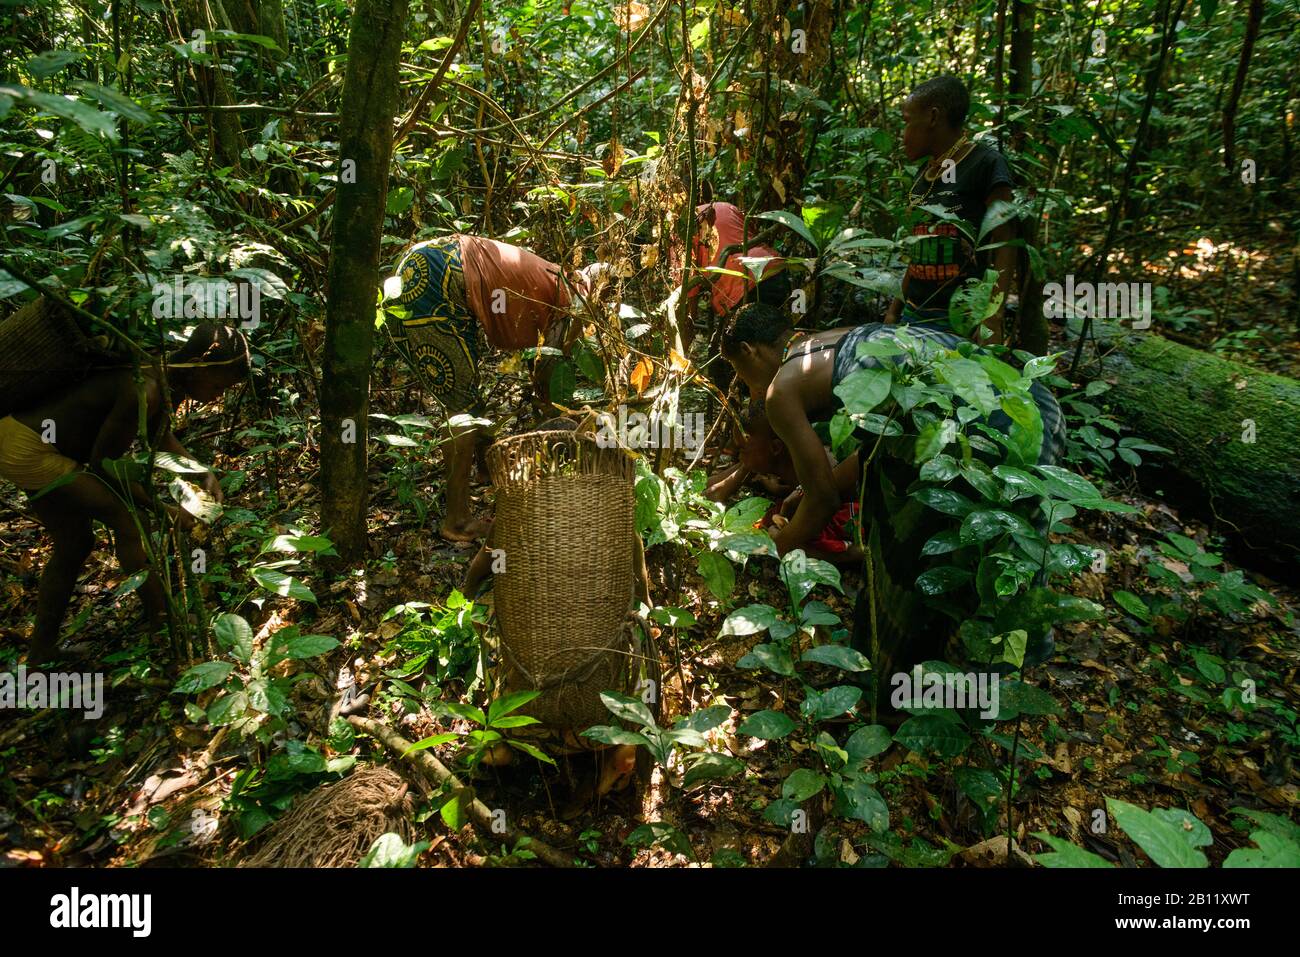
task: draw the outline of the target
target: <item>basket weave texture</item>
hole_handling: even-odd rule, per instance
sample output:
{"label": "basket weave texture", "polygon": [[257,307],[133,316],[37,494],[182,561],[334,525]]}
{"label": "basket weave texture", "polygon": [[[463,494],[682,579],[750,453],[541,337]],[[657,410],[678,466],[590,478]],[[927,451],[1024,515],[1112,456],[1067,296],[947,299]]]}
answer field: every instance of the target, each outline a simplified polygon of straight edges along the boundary
{"label": "basket weave texture", "polygon": [[53,388],[70,384],[85,375],[92,367],[110,361],[111,355],[85,334],[67,310],[42,295],[21,308],[10,317],[0,322],[0,416],[31,406]]}
{"label": "basket weave texture", "polygon": [[543,692],[518,713],[531,715],[553,731],[575,730],[613,721],[598,695],[604,690],[630,691],[635,685],[641,658],[640,636],[628,618],[634,590],[634,466],[622,449],[601,449],[590,435],[548,430],[504,439],[488,449],[487,461],[496,490],[496,511],[490,544],[505,551],[505,568],[494,580],[496,618],[500,637],[499,686],[507,692],[530,689]]}

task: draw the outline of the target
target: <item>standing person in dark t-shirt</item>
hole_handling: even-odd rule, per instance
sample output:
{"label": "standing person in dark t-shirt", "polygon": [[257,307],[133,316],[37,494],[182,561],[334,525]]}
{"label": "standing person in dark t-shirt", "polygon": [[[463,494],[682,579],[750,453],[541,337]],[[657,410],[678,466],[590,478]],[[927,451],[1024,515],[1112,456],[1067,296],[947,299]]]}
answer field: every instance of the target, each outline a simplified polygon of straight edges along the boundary
{"label": "standing person in dark t-shirt", "polygon": [[[1012,200],[1013,177],[1005,159],[998,150],[969,140],[962,128],[970,106],[970,95],[960,80],[951,76],[941,76],[921,83],[903,103],[903,148],[908,161],[929,158],[909,192],[909,210],[937,204],[962,220],[961,225],[932,214],[913,228],[913,237],[923,237],[911,245],[901,293],[887,311],[887,322],[947,321],[952,294],[967,280],[982,278],[988,255],[975,252],[978,246],[1010,242],[1015,237],[1012,223],[1003,223],[977,243],[983,221],[992,203]],[[1014,286],[1015,249],[1003,244],[992,251],[992,264],[998,274],[995,294],[1002,293],[1002,303],[995,314],[984,323],[987,334],[976,341],[1003,343],[1006,296]]]}

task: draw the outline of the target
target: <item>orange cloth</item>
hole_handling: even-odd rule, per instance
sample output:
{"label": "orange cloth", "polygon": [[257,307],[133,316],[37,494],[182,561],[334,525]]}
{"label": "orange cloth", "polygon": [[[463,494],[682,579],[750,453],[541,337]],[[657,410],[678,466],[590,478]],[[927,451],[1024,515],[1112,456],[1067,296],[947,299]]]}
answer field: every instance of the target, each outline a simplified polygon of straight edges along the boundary
{"label": "orange cloth", "polygon": [[[743,298],[746,291],[754,287],[752,273],[741,261],[741,255],[753,257],[775,257],[764,268],[762,275],[766,278],[781,267],[776,250],[766,245],[753,245],[744,252],[733,253],[722,267],[744,274],[746,278],[711,273],[713,283],[710,303],[716,313],[723,314],[733,309]],[[711,208],[714,212],[717,244],[708,246],[698,240],[695,245],[695,264],[700,267],[711,266],[721,249],[741,241],[744,216],[735,204],[719,202],[697,206],[697,215],[701,215]],[[751,227],[749,232],[751,236],[757,231]],[[691,295],[698,295],[698,286]]]}
{"label": "orange cloth", "polygon": [[468,307],[481,323],[492,346],[501,349],[520,349],[538,345],[539,334],[544,334],[558,312],[569,305],[568,291],[559,279],[560,267],[524,249],[491,239],[459,235]]}

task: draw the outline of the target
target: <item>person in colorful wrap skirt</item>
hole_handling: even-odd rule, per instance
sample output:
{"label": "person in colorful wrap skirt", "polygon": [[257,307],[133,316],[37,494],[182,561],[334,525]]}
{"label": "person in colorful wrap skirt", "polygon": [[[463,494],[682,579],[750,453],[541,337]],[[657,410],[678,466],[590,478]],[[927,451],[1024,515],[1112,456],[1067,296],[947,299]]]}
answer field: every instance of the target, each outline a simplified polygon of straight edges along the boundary
{"label": "person in colorful wrap skirt", "polygon": [[[543,345],[568,351],[581,324],[567,322],[571,287],[585,299],[605,265],[598,263],[579,271],[566,282],[559,266],[517,246],[485,238],[456,234],[416,244],[406,251],[397,268],[400,290],[394,298],[401,309],[390,311],[388,327],[397,348],[425,390],[440,401],[448,415],[467,414],[479,416],[485,411],[480,381],[480,362],[491,349],[516,350]],[[483,536],[488,523],[473,516],[470,501],[470,477],[477,434],[473,427],[454,429],[447,450],[446,512],[439,534],[450,541],[471,541]],[[538,361],[533,376],[534,393],[546,406],[553,359]]]}

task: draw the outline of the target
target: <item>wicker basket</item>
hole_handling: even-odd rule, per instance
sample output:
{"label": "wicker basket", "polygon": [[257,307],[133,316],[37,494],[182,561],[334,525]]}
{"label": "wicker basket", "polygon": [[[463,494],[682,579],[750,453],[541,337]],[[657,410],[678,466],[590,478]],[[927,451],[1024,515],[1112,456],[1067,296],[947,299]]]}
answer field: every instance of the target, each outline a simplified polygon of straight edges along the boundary
{"label": "wicker basket", "polygon": [[50,391],[52,387],[65,386],[80,379],[93,367],[111,362],[113,357],[99,342],[88,337],[69,312],[42,295],[21,308],[10,317],[0,322],[0,416],[32,405]]}
{"label": "wicker basket", "polygon": [[505,568],[495,576],[494,599],[499,638],[498,687],[508,692],[533,688],[543,692],[519,712],[536,718],[570,748],[597,746],[575,732],[595,724],[615,723],[598,694],[610,690],[631,693],[645,663],[653,658],[641,627],[629,616],[634,592],[634,469],[632,460],[620,448],[601,449],[592,436],[563,431],[534,432],[502,440],[488,449],[488,464],[496,490],[496,512],[490,546],[504,550]]}

